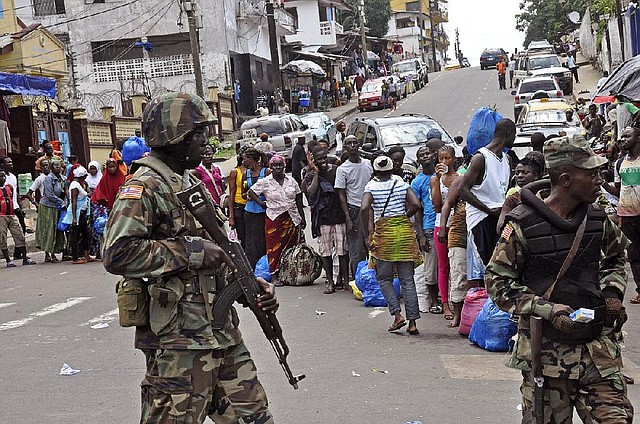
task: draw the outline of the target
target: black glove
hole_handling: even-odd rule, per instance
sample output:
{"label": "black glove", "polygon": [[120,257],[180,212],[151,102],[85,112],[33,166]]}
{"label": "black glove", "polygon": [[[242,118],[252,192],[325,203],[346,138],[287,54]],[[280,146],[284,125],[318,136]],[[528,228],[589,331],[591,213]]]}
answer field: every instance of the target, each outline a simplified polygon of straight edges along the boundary
{"label": "black glove", "polygon": [[570,333],[578,329],[579,327],[585,324],[574,321],[570,318],[568,314],[562,312],[552,317],[552,323],[553,327],[560,331],[564,333]]}
{"label": "black glove", "polygon": [[622,325],[626,322],[628,317],[626,311],[626,309],[618,298],[606,298],[605,301],[606,305],[605,320],[605,325],[609,327],[614,327],[618,332],[622,327]]}

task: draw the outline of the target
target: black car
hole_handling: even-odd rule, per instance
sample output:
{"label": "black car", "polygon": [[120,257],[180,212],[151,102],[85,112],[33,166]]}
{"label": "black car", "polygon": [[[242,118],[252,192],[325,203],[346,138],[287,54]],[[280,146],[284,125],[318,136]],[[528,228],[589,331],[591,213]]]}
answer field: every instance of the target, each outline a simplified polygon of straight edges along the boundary
{"label": "black car", "polygon": [[375,152],[387,152],[390,147],[398,145],[403,147],[406,153],[405,162],[416,167],[416,153],[419,147],[424,146],[426,141],[430,138],[439,138],[446,144],[452,145],[456,151],[456,156],[462,156],[462,150],[439,122],[427,115],[411,114],[406,114],[397,117],[373,118],[357,118],[350,125],[347,131],[347,135],[354,135],[361,143],[361,153],[364,158],[370,159]]}
{"label": "black car", "polygon": [[502,48],[486,48],[482,53],[480,59],[480,64],[481,70],[483,70],[496,65],[500,61],[504,58],[504,59],[508,59],[507,54]]}

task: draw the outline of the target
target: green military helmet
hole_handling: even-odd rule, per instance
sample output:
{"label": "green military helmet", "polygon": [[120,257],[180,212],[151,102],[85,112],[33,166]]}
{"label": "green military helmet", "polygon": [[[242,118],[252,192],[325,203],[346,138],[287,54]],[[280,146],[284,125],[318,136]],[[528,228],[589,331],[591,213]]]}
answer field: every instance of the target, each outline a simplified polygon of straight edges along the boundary
{"label": "green military helmet", "polygon": [[150,147],[159,147],[178,144],[183,141],[188,133],[199,127],[208,125],[217,122],[215,118],[204,100],[200,97],[194,94],[179,92],[174,92],[161,95],[152,100],[145,108],[143,115],[143,131],[146,143]]}

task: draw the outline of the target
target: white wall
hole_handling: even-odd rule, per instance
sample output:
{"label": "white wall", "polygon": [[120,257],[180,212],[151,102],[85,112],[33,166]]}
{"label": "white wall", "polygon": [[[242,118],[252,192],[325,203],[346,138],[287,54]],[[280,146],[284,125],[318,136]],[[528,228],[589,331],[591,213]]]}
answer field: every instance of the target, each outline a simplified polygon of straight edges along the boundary
{"label": "white wall", "polygon": [[[188,31],[187,17],[182,15],[183,28],[179,28],[177,24],[179,9],[177,2],[170,0],[161,2],[159,6],[155,0],[141,0],[127,6],[96,16],[69,23],[69,34],[75,61],[75,75],[79,97],[76,103],[87,108],[89,114],[96,115],[95,109],[107,104],[119,107],[119,102],[113,103],[113,99],[120,90],[120,82],[97,83],[94,79],[90,42],[167,34]],[[228,62],[228,49],[225,33],[225,22],[224,3],[200,1],[203,17],[203,27],[200,31],[201,49],[201,60],[205,90],[207,86],[216,84],[221,87],[225,85],[225,66]],[[195,92],[194,75],[180,75],[172,77],[160,78],[148,81],[153,96],[169,90],[181,90]],[[114,3],[85,5],[84,0],[66,0],[67,16],[86,15],[84,11],[87,5],[96,11],[114,8]],[[190,50],[186,49],[182,54],[190,54]]]}
{"label": "white wall", "polygon": [[288,42],[299,41],[306,45],[320,45],[331,46],[336,44],[336,36],[333,30],[331,35],[320,35],[320,21],[318,9],[318,4],[317,0],[306,1],[302,0],[293,0],[285,2],[286,8],[296,7],[298,19],[298,32],[294,35],[289,35],[285,37]]}

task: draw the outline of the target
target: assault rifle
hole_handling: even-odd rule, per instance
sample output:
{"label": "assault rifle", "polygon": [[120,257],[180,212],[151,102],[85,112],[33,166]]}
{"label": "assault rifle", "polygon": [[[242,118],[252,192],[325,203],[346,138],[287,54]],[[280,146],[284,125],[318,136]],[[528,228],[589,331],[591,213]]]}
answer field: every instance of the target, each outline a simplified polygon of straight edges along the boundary
{"label": "assault rifle", "polygon": [[237,301],[248,306],[257,319],[266,337],[269,341],[288,380],[294,389],[298,389],[298,382],[305,378],[305,374],[294,376],[288,365],[287,360],[289,349],[282,335],[282,329],[274,313],[264,312],[258,305],[258,298],[263,293],[262,288],[255,276],[243,249],[238,242],[230,241],[218,221],[216,208],[209,200],[203,184],[200,182],[176,194],[179,199],[213,239],[225,252],[231,259],[237,268],[230,278],[230,282],[217,296],[213,308],[212,328],[219,330],[223,328],[232,304]]}
{"label": "assault rifle", "polygon": [[542,317],[531,315],[530,320],[531,348],[531,372],[533,388],[533,422],[536,424],[544,424],[544,377],[542,371],[541,355],[542,345]]}

